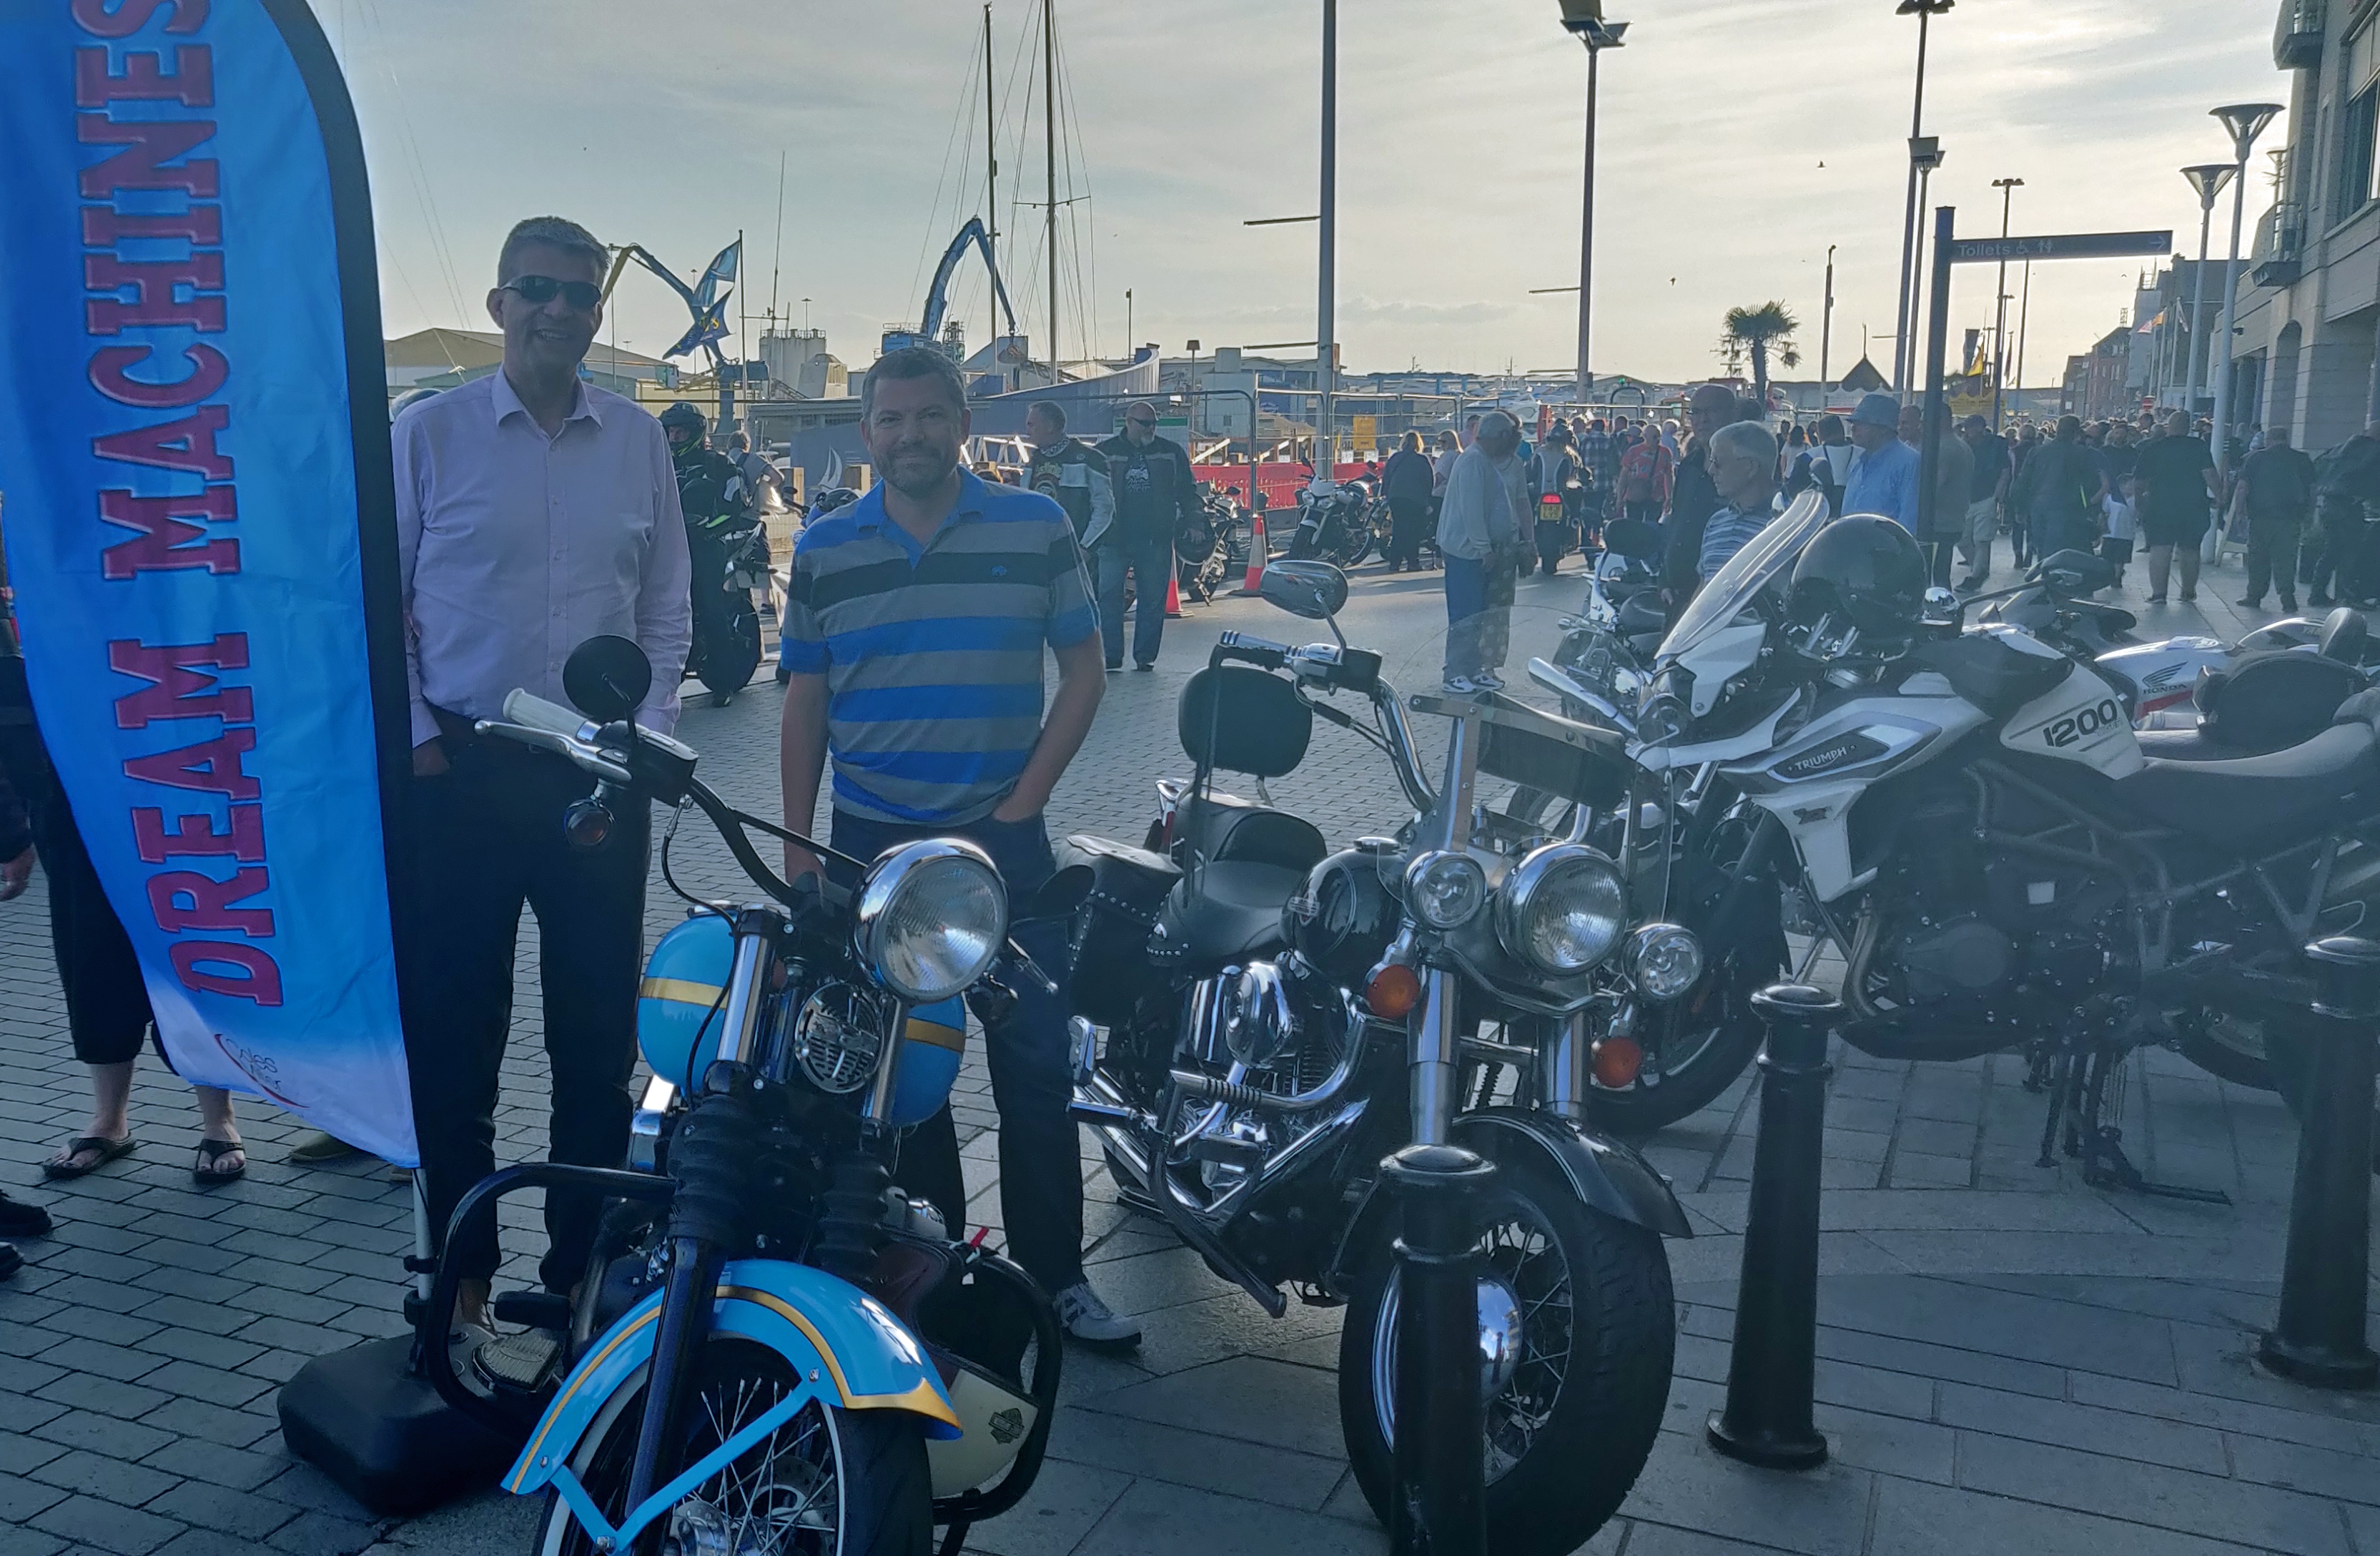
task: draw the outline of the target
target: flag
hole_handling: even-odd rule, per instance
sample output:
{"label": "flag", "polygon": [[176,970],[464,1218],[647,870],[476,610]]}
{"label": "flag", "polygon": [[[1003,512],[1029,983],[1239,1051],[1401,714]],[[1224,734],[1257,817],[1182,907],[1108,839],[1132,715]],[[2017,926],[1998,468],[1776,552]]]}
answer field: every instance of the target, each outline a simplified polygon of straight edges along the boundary
{"label": "flag", "polygon": [[105,5],[0,6],[0,138],[12,159],[0,195],[0,475],[6,553],[35,713],[89,855],[136,954],[163,1044],[182,1081],[259,1096],[391,1162],[415,1161],[408,1076],[399,1025],[387,842],[410,773],[389,433],[370,206],[357,125],[331,49],[301,0]]}

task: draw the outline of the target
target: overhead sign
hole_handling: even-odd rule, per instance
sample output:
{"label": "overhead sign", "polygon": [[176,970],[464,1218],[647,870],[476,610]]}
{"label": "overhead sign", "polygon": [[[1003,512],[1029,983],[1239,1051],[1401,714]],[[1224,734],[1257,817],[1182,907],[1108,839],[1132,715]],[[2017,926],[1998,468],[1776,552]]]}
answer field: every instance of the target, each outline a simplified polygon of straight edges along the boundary
{"label": "overhead sign", "polygon": [[390,1161],[416,1160],[392,940],[382,783],[408,783],[390,448],[370,201],[357,128],[331,49],[301,0],[55,0],[0,6],[0,139],[12,159],[0,186],[0,480],[6,553],[35,712],[92,862],[135,950],[165,1050],[183,1080],[262,1097]]}
{"label": "overhead sign", "polygon": [[1950,262],[2038,261],[2063,259],[2161,256],[2172,253],[2173,233],[2169,230],[2159,231],[1953,239],[1946,248]]}

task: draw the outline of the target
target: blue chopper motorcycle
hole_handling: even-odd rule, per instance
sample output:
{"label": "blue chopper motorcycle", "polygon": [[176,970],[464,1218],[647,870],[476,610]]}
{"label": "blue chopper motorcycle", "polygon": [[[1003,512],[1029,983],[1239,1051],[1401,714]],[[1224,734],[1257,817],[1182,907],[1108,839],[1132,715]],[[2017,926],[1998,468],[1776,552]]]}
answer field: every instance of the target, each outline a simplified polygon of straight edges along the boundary
{"label": "blue chopper motorcycle", "polygon": [[[991,1016],[1015,997],[1006,979],[1048,979],[1008,938],[1012,905],[987,856],[963,840],[923,840],[858,861],[735,810],[695,777],[696,752],[630,721],[650,685],[650,665],[625,638],[582,643],[565,672],[576,712],[516,690],[479,733],[552,752],[599,780],[564,819],[573,845],[601,847],[618,805],[674,807],[661,853],[664,878],[694,908],[655,945],[639,991],[638,1041],[652,1074],[635,1120],[627,1172],[533,1162],[500,1170],[467,1193],[449,1225],[456,1233],[518,1189],[591,1188],[608,1200],[586,1278],[572,1296],[514,1291],[496,1299],[497,1319],[529,1326],[473,1348],[425,1347],[430,1381],[454,1408],[526,1445],[500,1484],[516,1494],[548,1493],[539,1556],[926,1556],[939,1523],[955,1551],[968,1525],[1013,1507],[1038,1476],[1056,1400],[1062,1338],[1049,1297],[1013,1262],[952,1237],[933,1207],[894,1186],[901,1135],[943,1107],[964,1055],[966,999]],[[676,823],[692,808],[710,821],[763,900],[707,902],[686,892],[670,869]],[[830,872],[788,884],[763,862],[747,833],[753,829],[813,849]],[[443,1262],[428,1297],[433,1334],[450,1330],[459,1277]],[[1019,917],[1070,913],[1086,871],[1046,886]]]}

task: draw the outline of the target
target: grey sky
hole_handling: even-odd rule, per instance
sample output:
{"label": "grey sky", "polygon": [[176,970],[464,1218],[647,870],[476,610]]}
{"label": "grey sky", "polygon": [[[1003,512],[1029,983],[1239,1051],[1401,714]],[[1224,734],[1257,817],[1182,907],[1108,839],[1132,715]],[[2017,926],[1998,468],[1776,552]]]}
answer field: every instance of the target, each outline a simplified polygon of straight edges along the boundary
{"label": "grey sky", "polygon": [[[347,67],[372,164],[390,333],[437,323],[487,327],[480,306],[503,230],[518,215],[559,212],[691,274],[741,226],[748,234],[746,295],[756,314],[767,302],[779,150],[790,153],[780,305],[798,318],[803,296],[840,357],[864,366],[882,324],[917,312],[924,272],[978,199],[937,188],[968,79],[981,11],[963,0],[315,0]],[[1626,49],[1605,56],[1599,156],[1596,369],[1660,377],[1705,375],[1724,310],[1780,296],[1803,319],[1804,372],[1815,371],[1824,250],[1839,244],[1834,371],[1858,358],[1862,328],[1891,330],[1915,24],[1879,0],[1639,0]],[[1526,293],[1575,281],[1585,60],[1548,0],[1343,0],[1341,25],[1339,333],[1350,370],[1559,368],[1572,360],[1575,298]],[[1058,0],[1060,30],[1087,167],[1100,347],[1124,348],[1124,288],[1135,291],[1134,335],[1181,347],[1312,338],[1314,227],[1244,228],[1242,218],[1308,213],[1315,205],[1318,6],[1284,0],[1208,0],[1196,6]],[[2212,104],[2288,94],[2270,60],[2271,0],[1966,0],[1934,26],[1925,125],[1949,151],[1932,188],[1971,235],[1998,228],[1998,176],[2018,176],[2017,231],[2169,228],[2194,253],[2196,205],[2177,168],[2226,154]],[[2035,270],[2026,378],[2044,383],[2130,306],[2132,261],[2076,261]],[[632,274],[615,303],[619,344],[655,352],[681,333],[684,310],[654,279]],[[1002,256],[1038,350],[1047,333],[1030,232]],[[1026,0],[995,0],[995,50],[1003,91],[1029,16]],[[1988,323],[1990,273],[1970,272],[1953,295],[1957,324]],[[978,344],[990,324],[978,266],[953,292]],[[1002,179],[1041,183],[1038,120],[1024,161],[1003,151]],[[2250,220],[2268,197],[2262,155],[2251,171]],[[1080,352],[1072,299],[1061,312],[1066,355]]]}

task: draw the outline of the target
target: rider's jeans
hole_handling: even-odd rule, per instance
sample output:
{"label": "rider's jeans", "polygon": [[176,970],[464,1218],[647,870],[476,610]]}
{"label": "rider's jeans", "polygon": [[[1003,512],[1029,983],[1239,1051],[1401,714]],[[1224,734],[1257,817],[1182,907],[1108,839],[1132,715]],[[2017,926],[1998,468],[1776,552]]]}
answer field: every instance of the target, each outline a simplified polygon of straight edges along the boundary
{"label": "rider's jeans", "polygon": [[1098,603],[1107,667],[1121,668],[1124,651],[1123,627],[1125,576],[1128,569],[1135,575],[1133,658],[1137,664],[1153,664],[1159,654],[1165,618],[1164,609],[1173,561],[1172,543],[1162,537],[1138,541],[1112,533],[1093,550],[1098,577]]}
{"label": "rider's jeans", "polygon": [[[1049,1291],[1056,1292],[1082,1281],[1083,1190],[1078,1131],[1066,1111],[1073,1098],[1063,994],[1050,994],[1022,975],[1003,975],[1017,999],[1007,1017],[984,1032],[993,1100],[998,1112],[1002,1213],[1009,1254]],[[830,845],[840,852],[869,861],[887,849],[920,838],[958,836],[983,846],[1000,870],[1014,903],[1041,886],[1055,868],[1043,818],[1008,824],[987,819],[953,826],[908,826],[860,818],[836,810]],[[966,1197],[953,1115],[947,1108],[913,1131],[904,1145],[896,1180],[905,1189],[934,1203],[953,1238],[966,1235]],[[1062,990],[1067,977],[1067,924],[1058,920],[1014,926],[1012,935]]]}

